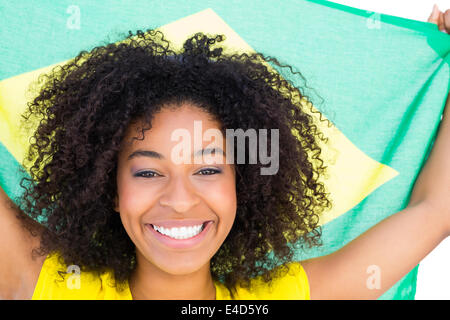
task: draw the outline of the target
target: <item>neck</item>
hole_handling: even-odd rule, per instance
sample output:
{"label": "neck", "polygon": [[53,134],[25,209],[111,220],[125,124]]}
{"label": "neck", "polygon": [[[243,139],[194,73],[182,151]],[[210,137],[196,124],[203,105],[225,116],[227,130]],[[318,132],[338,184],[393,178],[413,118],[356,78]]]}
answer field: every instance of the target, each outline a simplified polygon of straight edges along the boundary
{"label": "neck", "polygon": [[134,300],[215,300],[216,295],[214,283],[210,271],[209,262],[193,273],[178,275],[169,274],[160,269],[136,252],[137,265],[129,280],[130,291]]}

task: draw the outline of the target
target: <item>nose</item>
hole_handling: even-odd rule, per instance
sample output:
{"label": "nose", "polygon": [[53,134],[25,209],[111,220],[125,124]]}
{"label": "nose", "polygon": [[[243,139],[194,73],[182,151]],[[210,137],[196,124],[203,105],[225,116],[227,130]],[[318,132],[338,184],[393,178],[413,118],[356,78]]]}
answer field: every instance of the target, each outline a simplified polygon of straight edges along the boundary
{"label": "nose", "polygon": [[187,178],[180,176],[182,177],[172,177],[165,191],[160,198],[159,202],[161,206],[169,207],[178,213],[183,213],[187,212],[197,205],[200,201],[200,200],[196,193],[194,188]]}

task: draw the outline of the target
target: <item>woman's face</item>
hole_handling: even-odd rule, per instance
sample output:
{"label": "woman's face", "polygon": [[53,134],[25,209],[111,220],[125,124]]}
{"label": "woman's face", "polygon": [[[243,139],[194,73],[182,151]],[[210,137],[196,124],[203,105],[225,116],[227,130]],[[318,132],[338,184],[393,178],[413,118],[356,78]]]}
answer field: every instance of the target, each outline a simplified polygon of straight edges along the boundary
{"label": "woman's face", "polygon": [[[209,129],[219,130],[220,124],[212,119],[208,113],[189,104],[185,104],[175,109],[163,108],[153,119],[151,130],[145,131],[145,140],[133,140],[132,144],[124,143],[119,153],[117,177],[118,191],[115,210],[119,212],[124,228],[135,245],[138,261],[146,261],[166,273],[178,275],[191,273],[209,265],[209,261],[221,246],[232,227],[236,212],[235,172],[232,164],[227,164],[225,159],[226,145],[214,139],[202,141],[203,133]],[[198,151],[219,147],[215,152],[215,162],[209,165]],[[137,125],[133,124],[128,129],[123,141],[128,142],[133,137],[143,138],[140,131],[136,131]],[[183,154],[189,153],[189,157],[180,162],[180,148],[183,144]],[[171,139],[172,135],[181,132],[185,139]],[[193,121],[201,121],[201,135],[199,135],[199,123]]]}

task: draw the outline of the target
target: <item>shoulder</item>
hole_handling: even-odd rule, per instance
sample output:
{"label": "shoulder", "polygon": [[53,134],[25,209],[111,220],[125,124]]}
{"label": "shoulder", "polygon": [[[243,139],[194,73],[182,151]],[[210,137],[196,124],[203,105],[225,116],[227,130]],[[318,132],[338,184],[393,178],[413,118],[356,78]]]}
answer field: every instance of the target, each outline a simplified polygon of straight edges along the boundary
{"label": "shoulder", "polygon": [[112,271],[105,272],[100,274],[98,273],[83,271],[82,267],[78,265],[66,265],[60,255],[56,252],[48,255],[43,264],[32,298],[34,300],[92,300],[105,299],[109,300],[126,299],[131,299],[131,294],[129,290],[128,284],[121,290],[117,290],[114,284]]}
{"label": "shoulder", "polygon": [[[235,299],[242,300],[310,300],[309,284],[306,274],[300,262],[291,262],[280,266],[270,271],[272,275],[272,280],[267,282],[260,276],[250,280],[250,288],[245,288],[239,285],[236,288],[236,294]],[[217,298],[220,299],[231,299],[228,291],[223,284],[217,284],[218,291]]]}

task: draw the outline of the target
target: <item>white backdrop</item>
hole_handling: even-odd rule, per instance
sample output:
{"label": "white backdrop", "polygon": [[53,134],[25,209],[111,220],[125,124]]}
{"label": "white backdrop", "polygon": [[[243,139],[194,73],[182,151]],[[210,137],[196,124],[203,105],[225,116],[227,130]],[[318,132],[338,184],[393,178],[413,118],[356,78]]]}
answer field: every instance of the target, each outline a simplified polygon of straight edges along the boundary
{"label": "white backdrop", "polygon": [[[445,240],[420,263],[419,268],[417,283],[416,299],[441,299],[450,300],[450,237]],[[434,4],[438,5],[439,9],[444,13],[446,9],[450,9],[450,0],[358,0],[331,0],[333,2],[365,10],[411,19],[422,21],[427,21]]]}

